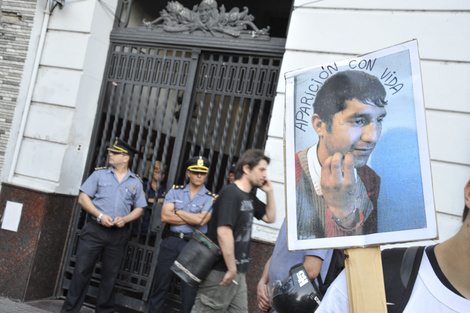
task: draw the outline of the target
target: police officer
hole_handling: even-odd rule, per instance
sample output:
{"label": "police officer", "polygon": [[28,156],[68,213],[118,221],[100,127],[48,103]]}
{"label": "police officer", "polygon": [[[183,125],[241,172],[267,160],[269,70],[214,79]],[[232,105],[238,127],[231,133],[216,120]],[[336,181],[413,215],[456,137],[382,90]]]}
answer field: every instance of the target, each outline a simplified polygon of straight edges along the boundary
{"label": "police officer", "polygon": [[128,224],[140,216],[147,205],[140,178],[130,171],[128,167],[131,159],[135,154],[136,150],[120,138],[116,138],[114,144],[109,149],[109,167],[97,169],[89,177],[80,188],[79,203],[88,213],[93,218],[82,228],[78,245],[76,264],[71,283],[61,313],[70,312],[79,312],[85,297],[95,264],[100,253],[102,253],[101,281],[96,301],[96,313],[115,312],[115,298],[114,287],[116,278],[125,254],[125,251],[129,237]]}
{"label": "police officer", "polygon": [[[161,220],[170,225],[169,236],[162,240],[158,257],[155,280],[150,302],[150,313],[162,313],[167,292],[171,282],[173,274],[170,268],[186,244],[195,228],[199,227],[199,231],[207,233],[207,224],[212,214],[207,212],[211,209],[214,195],[210,193],[204,185],[210,166],[209,162],[205,157],[197,156],[189,159],[184,166],[187,168],[187,175],[189,179],[189,184],[185,186],[174,186],[166,195],[162,209]],[[181,312],[185,313],[189,313],[194,303],[197,292],[197,287],[191,287],[182,281],[182,308]]]}

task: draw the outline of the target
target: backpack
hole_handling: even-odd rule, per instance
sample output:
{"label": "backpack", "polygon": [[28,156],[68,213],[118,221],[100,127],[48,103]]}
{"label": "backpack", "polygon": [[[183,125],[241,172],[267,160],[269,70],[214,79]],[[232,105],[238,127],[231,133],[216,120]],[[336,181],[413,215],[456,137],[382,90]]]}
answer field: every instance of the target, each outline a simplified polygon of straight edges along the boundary
{"label": "backpack", "polygon": [[421,261],[424,251],[424,246],[419,247],[397,248],[382,250],[382,261],[387,307],[388,313],[401,313],[406,306],[411,295],[418,273]]}
{"label": "backpack", "polygon": [[316,278],[318,282],[319,288],[321,295],[325,295],[328,288],[335,279],[344,268],[345,266],[344,262],[345,258],[344,251],[339,249],[334,249],[328,270],[327,275],[323,281],[320,275]]}

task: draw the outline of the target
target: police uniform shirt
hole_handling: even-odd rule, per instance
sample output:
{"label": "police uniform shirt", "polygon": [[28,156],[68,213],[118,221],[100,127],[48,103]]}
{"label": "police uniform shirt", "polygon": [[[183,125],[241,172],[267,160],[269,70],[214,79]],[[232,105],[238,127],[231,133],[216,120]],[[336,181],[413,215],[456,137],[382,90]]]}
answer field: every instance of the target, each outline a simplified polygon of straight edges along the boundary
{"label": "police uniform shirt", "polygon": [[117,217],[123,217],[129,214],[133,205],[136,208],[145,208],[147,205],[141,179],[129,170],[120,183],[112,166],[108,168],[97,170],[91,174],[81,187],[80,190],[90,196],[94,205],[104,214],[110,216],[113,220]]}
{"label": "police uniform shirt", "polygon": [[[211,209],[213,197],[206,187],[203,185],[196,195],[191,199],[189,185],[186,185],[183,189],[182,186],[174,186],[167,194],[164,201],[164,204],[169,203],[174,203],[176,210],[183,210],[187,212],[194,213],[206,212]],[[170,230],[174,232],[189,233],[193,232],[196,226],[191,226],[187,224],[182,225],[171,225]],[[204,233],[207,232],[207,224],[200,227],[199,230]]]}

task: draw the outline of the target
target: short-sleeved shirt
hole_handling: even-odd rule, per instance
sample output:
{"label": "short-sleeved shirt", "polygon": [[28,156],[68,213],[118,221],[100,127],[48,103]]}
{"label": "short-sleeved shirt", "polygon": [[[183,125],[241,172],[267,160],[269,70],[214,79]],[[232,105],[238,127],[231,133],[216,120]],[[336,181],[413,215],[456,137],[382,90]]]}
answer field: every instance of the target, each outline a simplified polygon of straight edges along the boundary
{"label": "short-sleeved shirt", "polygon": [[286,235],[286,223],[284,218],[284,221],[279,232],[272,256],[269,268],[269,281],[268,285],[270,288],[275,281],[283,281],[289,275],[289,271],[292,266],[302,263],[304,264],[305,256],[316,256],[323,260],[320,272],[320,275],[323,281],[327,275],[333,251],[333,249],[310,250],[292,251],[288,250]]}
{"label": "short-sleeved shirt", "polygon": [[[253,217],[260,219],[266,214],[266,205],[257,198],[255,194],[251,192],[247,193],[238,188],[237,184],[233,183],[223,188],[214,204],[214,211],[209,226],[208,237],[218,244],[217,231],[217,226],[230,226],[233,232],[235,252],[235,257],[238,273],[244,273],[248,270],[249,254]],[[214,269],[221,271],[227,271],[227,267],[222,257],[215,265]]]}
{"label": "short-sleeved shirt", "polygon": [[[191,195],[189,185],[186,185],[183,189],[182,186],[175,186],[167,193],[165,197],[164,204],[171,203],[175,203],[175,209],[179,210],[183,210],[187,212],[193,213],[197,213],[206,212],[210,210],[212,206],[213,199],[213,195],[209,191],[203,184],[202,188],[191,199]],[[190,233],[194,231],[195,227],[187,224],[182,225],[171,225],[170,230],[174,232]],[[207,231],[207,224],[198,228],[201,232],[206,233]]]}
{"label": "short-sleeved shirt", "polygon": [[129,214],[132,207],[137,208],[145,208],[147,204],[141,180],[133,173],[129,170],[120,183],[112,166],[107,168],[97,170],[90,175],[80,188],[80,190],[92,198],[92,202],[100,212],[113,218],[125,216]]}

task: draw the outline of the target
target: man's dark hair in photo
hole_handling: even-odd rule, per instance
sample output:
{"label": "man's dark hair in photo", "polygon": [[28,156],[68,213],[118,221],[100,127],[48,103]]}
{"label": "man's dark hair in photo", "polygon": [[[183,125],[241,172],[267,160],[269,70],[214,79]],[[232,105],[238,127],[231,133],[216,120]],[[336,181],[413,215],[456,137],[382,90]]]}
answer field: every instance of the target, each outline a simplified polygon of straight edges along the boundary
{"label": "man's dark hair in photo", "polygon": [[336,113],[343,111],[346,107],[346,100],[356,99],[362,103],[379,107],[384,107],[387,103],[385,99],[386,95],[385,89],[377,77],[361,71],[354,71],[350,70],[337,73],[326,80],[316,95],[315,100],[313,105],[315,113],[319,115],[320,119],[326,123],[327,130],[331,132],[331,125],[333,117]]}

